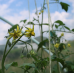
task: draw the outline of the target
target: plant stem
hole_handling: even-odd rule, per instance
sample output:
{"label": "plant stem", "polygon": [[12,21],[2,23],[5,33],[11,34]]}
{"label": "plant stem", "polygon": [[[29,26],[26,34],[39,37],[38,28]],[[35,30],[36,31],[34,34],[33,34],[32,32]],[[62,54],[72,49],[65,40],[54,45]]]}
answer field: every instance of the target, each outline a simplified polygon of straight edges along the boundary
{"label": "plant stem", "polygon": [[20,40],[18,40],[24,43],[26,43],[30,45],[32,49],[33,51],[33,49],[32,45],[24,41]]}
{"label": "plant stem", "polygon": [[[74,32],[68,31],[64,31],[58,30],[54,30],[52,31],[56,31],[63,32],[70,33],[74,34]],[[46,32],[50,32],[48,31],[45,31],[42,33]]]}
{"label": "plant stem", "polygon": [[[58,65],[58,70],[60,74],[61,72],[59,62],[58,63],[57,67]],[[59,54],[57,52],[57,58],[60,58]]]}
{"label": "plant stem", "polygon": [[[49,4],[60,3],[58,2],[50,2]],[[47,4],[46,2],[45,4]]]}
{"label": "plant stem", "polygon": [[57,61],[57,67],[58,73],[62,73],[60,71],[59,63]]}
{"label": "plant stem", "polygon": [[8,42],[9,42],[9,39],[8,39],[6,44],[3,56],[2,61],[2,65],[1,63],[2,67],[2,73],[4,73],[4,68],[5,56],[6,51]]}
{"label": "plant stem", "polygon": [[[43,31],[42,27],[43,21],[43,12],[42,15],[42,19],[41,30],[41,43],[43,40]],[[41,58],[42,56],[42,51],[43,51],[41,47]]]}
{"label": "plant stem", "polygon": [[[42,14],[42,18],[41,29],[41,43],[43,40],[43,27],[42,29],[43,21],[43,11]],[[44,48],[41,48],[41,56],[42,58],[42,54],[43,50],[42,49]],[[43,6],[43,10],[44,8],[45,0],[44,1]]]}
{"label": "plant stem", "polygon": [[58,71],[60,73],[61,73],[60,66],[58,62],[57,61]]}
{"label": "plant stem", "polygon": [[[58,73],[61,73],[60,66],[57,60],[57,67]],[[60,58],[58,54],[58,49],[57,51],[54,47],[55,53],[57,58]],[[56,39],[54,37],[54,43],[56,43]]]}
{"label": "plant stem", "polygon": [[4,71],[5,67],[4,68],[5,57],[4,59],[5,56],[3,54],[2,62],[1,66],[2,64],[2,73],[6,72]]}
{"label": "plant stem", "polygon": [[5,57],[6,57],[13,47],[20,39],[24,34],[24,32],[21,37],[20,35],[20,38],[14,43],[6,54]]}

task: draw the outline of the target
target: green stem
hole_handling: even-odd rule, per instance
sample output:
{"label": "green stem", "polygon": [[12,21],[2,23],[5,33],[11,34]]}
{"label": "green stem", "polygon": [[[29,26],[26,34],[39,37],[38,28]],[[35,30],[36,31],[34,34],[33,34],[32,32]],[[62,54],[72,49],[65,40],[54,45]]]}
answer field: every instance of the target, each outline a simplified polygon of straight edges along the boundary
{"label": "green stem", "polygon": [[[11,46],[11,47],[7,53],[6,52],[6,50],[9,39],[7,41],[4,52],[2,60],[2,71],[4,74],[4,68],[5,70],[4,64],[6,57],[13,47],[19,40],[24,34]],[[6,53],[6,55],[4,54]]]}
{"label": "green stem", "polygon": [[32,45],[24,41],[20,40],[18,40],[24,43],[26,43],[30,45],[32,49],[33,51],[33,49]]}
{"label": "green stem", "polygon": [[[57,67],[58,73],[61,73],[60,66],[57,60]],[[57,51],[54,47],[56,57],[59,58],[61,58],[59,56],[58,49]],[[56,43],[56,39],[54,39],[54,43]]]}
{"label": "green stem", "polygon": [[[61,73],[60,66],[57,60],[57,69],[59,73]],[[57,51],[54,47],[55,53],[57,58],[60,58],[58,54],[58,49]],[[54,37],[54,43],[56,43],[56,39]]]}
{"label": "green stem", "polygon": [[[57,61],[58,72],[61,73],[60,66],[58,62]],[[57,52],[57,58],[60,58],[58,54]]]}
{"label": "green stem", "polygon": [[[56,60],[57,66],[58,73],[61,73],[60,66],[58,62],[58,60],[57,62]],[[60,58],[58,54],[58,50],[57,52],[55,48],[54,47],[56,57],[59,58]]]}
{"label": "green stem", "polygon": [[[36,13],[37,13],[37,17],[38,17],[38,23],[39,23],[39,30],[41,26],[41,30],[40,33],[41,33],[41,41],[42,41],[42,38],[43,38],[42,35],[44,33],[42,32],[42,26],[39,21],[38,10],[37,10],[36,0],[34,0],[35,1]],[[42,50],[41,50],[41,57],[42,57]],[[44,20],[42,19],[42,20]],[[41,48],[42,49],[42,48]]]}
{"label": "green stem", "polygon": [[39,31],[40,29],[40,25],[38,13],[37,7],[36,0],[34,0],[35,2],[36,11],[38,19],[38,24],[39,22],[38,26],[39,24]]}
{"label": "green stem", "polygon": [[[43,31],[42,27],[43,23],[43,12],[42,14],[42,18],[41,29],[41,43],[43,40]],[[43,50],[42,49],[44,48],[41,48],[41,56],[42,58],[42,54]],[[43,10],[44,8],[45,0],[44,1],[43,6]]]}
{"label": "green stem", "polygon": [[60,66],[58,62],[58,69],[59,73],[61,73]]}
{"label": "green stem", "polygon": [[5,57],[6,59],[6,57],[13,47],[20,39],[24,34],[23,33],[21,37],[20,35],[20,38],[14,43],[6,54]]}
{"label": "green stem", "polygon": [[[64,32],[69,33],[73,33],[74,35],[74,32],[69,31],[65,31],[57,30],[52,30],[55,31]],[[45,31],[42,33],[46,32],[50,32],[48,31]]]}
{"label": "green stem", "polygon": [[8,42],[9,42],[9,39],[8,39],[6,44],[3,56],[2,61],[2,65],[1,63],[2,67],[2,73],[4,73],[4,68],[5,56],[6,51]]}
{"label": "green stem", "polygon": [[[51,2],[48,4],[58,3],[60,2]],[[46,2],[45,4],[47,4]]]}
{"label": "green stem", "polygon": [[[42,28],[42,24],[41,26],[41,42],[43,41],[43,37]],[[43,51],[41,47],[41,49],[41,59],[42,57],[42,53]]]}

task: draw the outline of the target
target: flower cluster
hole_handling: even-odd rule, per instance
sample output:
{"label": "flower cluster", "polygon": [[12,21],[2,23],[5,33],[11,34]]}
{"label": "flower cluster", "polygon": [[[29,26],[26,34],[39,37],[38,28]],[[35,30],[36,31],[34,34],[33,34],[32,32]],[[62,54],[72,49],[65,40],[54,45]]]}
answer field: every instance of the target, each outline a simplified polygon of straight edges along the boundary
{"label": "flower cluster", "polygon": [[39,15],[45,11],[43,9],[40,13],[39,11]]}
{"label": "flower cluster", "polygon": [[[13,40],[15,40],[21,36],[22,36],[22,31],[21,33],[22,29],[23,28],[19,29],[19,27],[18,25],[16,31],[15,28],[13,32],[8,32],[9,34],[8,40],[9,39],[13,37]],[[24,27],[28,29],[26,31],[25,29],[24,35],[29,38],[32,36],[35,36],[34,29],[34,24],[32,29],[27,27]]]}
{"label": "flower cluster", "polygon": [[68,42],[68,47],[72,47],[71,46]]}
{"label": "flower cluster", "polygon": [[60,47],[59,46],[59,44],[57,43],[53,46],[56,48]]}
{"label": "flower cluster", "polygon": [[34,24],[32,29],[27,27],[26,26],[27,30],[25,30],[25,33],[24,33],[26,37],[30,38],[31,36],[35,36],[34,29]]}
{"label": "flower cluster", "polygon": [[14,40],[16,39],[22,35],[21,32],[22,28],[20,29],[19,30],[19,26],[17,26],[17,30],[13,29],[15,30],[12,32],[8,32],[10,36],[8,38],[9,40],[12,36]]}

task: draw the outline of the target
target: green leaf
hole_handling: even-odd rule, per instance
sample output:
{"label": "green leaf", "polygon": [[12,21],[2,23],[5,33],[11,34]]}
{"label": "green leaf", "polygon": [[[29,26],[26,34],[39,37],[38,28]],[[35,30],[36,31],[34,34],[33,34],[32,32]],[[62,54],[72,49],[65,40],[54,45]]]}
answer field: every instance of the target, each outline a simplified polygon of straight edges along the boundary
{"label": "green leaf", "polygon": [[20,22],[26,23],[27,20],[21,20]]}
{"label": "green leaf", "polygon": [[39,22],[37,19],[33,18],[33,21],[35,21]]}
{"label": "green leaf", "polygon": [[6,66],[5,67],[6,70],[11,66],[17,67],[18,65],[18,63],[17,62],[13,62],[9,64],[4,65]]}
{"label": "green leaf", "polygon": [[11,47],[11,42],[9,40],[8,43],[9,47]]}
{"label": "green leaf", "polygon": [[48,23],[44,23],[41,25],[50,25]]}
{"label": "green leaf", "polygon": [[16,62],[14,62],[10,65],[16,67],[18,66],[18,63]]}
{"label": "green leaf", "polygon": [[74,32],[74,29],[71,30]]}
{"label": "green leaf", "polygon": [[25,56],[23,54],[19,57],[24,58]]}
{"label": "green leaf", "polygon": [[64,60],[61,59],[56,57],[57,58],[52,58],[52,61],[55,61],[60,62],[64,67]]}
{"label": "green leaf", "polygon": [[74,65],[74,63],[69,61],[65,61],[65,64],[66,62],[67,66],[71,66]]}
{"label": "green leaf", "polygon": [[43,31],[43,33],[47,32],[48,33],[50,31]]}
{"label": "green leaf", "polygon": [[64,43],[60,43],[59,48],[60,52],[65,49],[64,48],[63,46],[65,46],[66,49],[66,45]]}
{"label": "green leaf", "polygon": [[35,55],[31,55],[31,56],[36,62],[38,60]]}
{"label": "green leaf", "polygon": [[66,26],[63,26],[67,29],[70,30],[70,28]]}
{"label": "green leaf", "polygon": [[3,38],[8,38],[10,36],[6,36]]}
{"label": "green leaf", "polygon": [[47,65],[48,67],[49,62],[49,58],[48,57],[46,58],[41,58],[41,57],[36,61],[34,63],[35,65],[38,70],[38,71],[42,69],[40,68],[44,68],[43,67],[45,68]]}
{"label": "green leaf", "polygon": [[56,37],[56,32],[54,31],[50,31],[50,36],[52,37]]}
{"label": "green leaf", "polygon": [[71,68],[74,69],[74,65],[72,65]]}
{"label": "green leaf", "polygon": [[35,68],[35,65],[30,63],[24,63],[19,67],[31,66],[29,67]]}
{"label": "green leaf", "polygon": [[65,65],[68,70],[68,72],[74,72],[74,63],[70,61],[65,61]]}
{"label": "green leaf", "polygon": [[51,58],[52,59],[56,59],[56,55],[52,55]]}
{"label": "green leaf", "polygon": [[67,13],[68,9],[68,6],[71,6],[65,3],[61,2],[60,3],[60,4],[63,10],[64,9]]}
{"label": "green leaf", "polygon": [[38,24],[41,25],[50,25],[48,23],[44,23],[42,24]]}
{"label": "green leaf", "polygon": [[70,57],[70,55],[65,55],[64,59],[65,57],[65,59]]}
{"label": "green leaf", "polygon": [[30,63],[24,63],[18,68],[20,68],[24,69],[24,73],[29,72],[28,70],[32,68],[35,68],[35,65]]}
{"label": "green leaf", "polygon": [[12,71],[9,73],[17,73],[13,71]]}
{"label": "green leaf", "polygon": [[36,69],[32,72],[34,73],[38,73],[38,70]]}
{"label": "green leaf", "polygon": [[58,28],[58,25],[55,25],[56,28]]}
{"label": "green leaf", "polygon": [[29,22],[26,24],[30,24],[34,25],[34,23],[33,22]]}
{"label": "green leaf", "polygon": [[53,23],[58,23],[60,25],[66,25],[60,20],[58,20]]}
{"label": "green leaf", "polygon": [[0,73],[2,73],[2,70],[0,68]]}
{"label": "green leaf", "polygon": [[8,28],[8,32],[12,31],[13,30],[18,28],[16,27],[20,25],[16,24],[13,26],[9,29]]}
{"label": "green leaf", "polygon": [[45,9],[46,9],[46,7],[42,8]]}
{"label": "green leaf", "polygon": [[31,57],[29,53],[25,56],[28,58],[30,58]]}
{"label": "green leaf", "polygon": [[37,51],[39,51],[39,50],[44,44],[44,43],[48,41],[48,39],[46,39],[44,40],[38,44],[38,48]]}
{"label": "green leaf", "polygon": [[55,64],[52,68],[52,73],[58,73],[57,64]]}

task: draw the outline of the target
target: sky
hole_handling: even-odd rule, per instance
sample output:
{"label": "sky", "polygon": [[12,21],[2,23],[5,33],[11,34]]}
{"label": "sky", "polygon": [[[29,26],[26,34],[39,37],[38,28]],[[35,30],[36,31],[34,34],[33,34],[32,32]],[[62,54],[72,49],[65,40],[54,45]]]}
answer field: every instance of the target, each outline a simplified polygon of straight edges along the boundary
{"label": "sky", "polygon": [[[28,0],[0,0],[0,16],[6,19],[12,23],[13,24],[20,24],[18,25],[23,26],[23,23],[20,23],[21,20],[27,19],[28,22],[29,20],[29,13],[28,4]],[[68,11],[69,12],[64,12],[66,11],[62,9],[60,5],[60,4],[55,3],[51,4],[50,3],[55,1],[53,0],[49,0],[49,7],[51,18],[51,22],[53,23],[55,21],[59,20],[63,21],[66,25],[67,26],[71,29],[73,29],[74,27],[74,0],[60,0],[58,1],[66,3],[70,5]],[[3,21],[1,19],[0,22],[0,45],[3,44],[7,43],[6,42],[6,38],[3,38],[8,35],[8,30],[11,26]],[[34,20],[33,19],[33,17],[37,18],[37,16],[35,14],[36,11],[35,4],[34,0],[29,0],[30,16],[30,21]],[[43,18],[44,16],[43,21],[44,23],[48,23],[48,14],[47,5],[45,5],[46,9],[44,11]],[[74,34],[66,33],[65,32],[64,38],[66,38],[68,40],[74,40]],[[39,13],[44,0],[36,0],[37,6],[38,11],[39,9],[38,13]],[[35,33],[35,37],[40,36],[39,26],[37,25],[36,24],[34,29]],[[43,31],[44,31],[48,30],[48,26],[43,25],[45,26],[43,26]],[[47,37],[48,37],[48,33],[44,33],[44,36]],[[39,15],[40,19],[39,17],[40,23],[42,19],[41,16],[42,15]],[[25,36],[21,39],[25,40],[29,39],[25,37]],[[60,35],[60,32],[57,32],[58,36]],[[26,27],[31,27],[31,28],[33,27],[29,25],[29,26]],[[25,28],[22,30],[25,31]]]}

